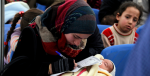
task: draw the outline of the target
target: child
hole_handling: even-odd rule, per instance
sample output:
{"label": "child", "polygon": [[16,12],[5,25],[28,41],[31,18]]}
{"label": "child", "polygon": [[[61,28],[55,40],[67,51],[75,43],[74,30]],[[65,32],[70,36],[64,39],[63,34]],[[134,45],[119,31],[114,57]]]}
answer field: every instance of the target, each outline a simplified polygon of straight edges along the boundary
{"label": "child", "polygon": [[123,44],[132,44],[136,42],[138,35],[135,31],[134,28],[137,23],[139,23],[139,21],[142,15],[142,7],[137,5],[136,3],[132,2],[128,1],[130,2],[124,2],[120,7],[116,13],[116,18],[118,22],[119,23],[114,23],[114,25],[104,30],[101,34],[102,36],[101,35],[103,43],[103,44],[105,48],[109,46]]}
{"label": "child", "polygon": [[[7,34],[7,38],[5,43],[6,43],[7,43],[7,44],[5,44],[4,52],[4,55],[7,61],[6,63],[9,63],[11,59],[10,54],[11,56],[12,50],[14,52],[16,48],[17,43],[21,32],[23,29],[24,28],[29,25],[30,22],[37,16],[41,14],[43,14],[43,12],[41,10],[34,8],[31,9],[25,12],[21,11],[15,15],[10,29]],[[20,23],[20,27],[19,27],[15,29],[16,24],[20,19],[21,16],[22,18]],[[11,46],[9,53],[8,50],[8,43],[9,39],[10,41],[10,48]],[[8,52],[8,54],[6,53]]]}
{"label": "child", "polygon": [[100,54],[96,54],[95,57],[100,58],[102,61],[102,63],[98,64],[94,64],[94,65],[83,68],[78,71],[73,73],[74,72],[68,72],[61,75],[59,76],[80,76],[78,75],[83,76],[115,76],[115,68],[116,70],[114,63],[111,61],[107,59],[103,59],[105,58],[101,55]]}

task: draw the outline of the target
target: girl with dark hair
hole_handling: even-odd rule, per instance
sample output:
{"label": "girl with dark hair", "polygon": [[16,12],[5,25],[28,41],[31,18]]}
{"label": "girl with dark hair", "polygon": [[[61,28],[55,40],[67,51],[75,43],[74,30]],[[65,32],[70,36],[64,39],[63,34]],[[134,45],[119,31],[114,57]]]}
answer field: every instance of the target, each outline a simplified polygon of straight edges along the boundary
{"label": "girl with dark hair", "polygon": [[[19,37],[22,30],[27,26],[28,26],[31,21],[37,16],[43,14],[43,12],[41,10],[34,8],[30,9],[29,10],[25,12],[21,11],[14,16],[11,27],[10,28],[10,29],[7,34],[7,38],[5,44],[4,51],[4,55],[7,61],[7,63],[9,63],[11,59],[10,56],[13,50],[14,52],[16,47],[16,46],[18,42]],[[20,27],[19,27],[15,29],[16,24],[20,19],[21,17]],[[10,40],[10,49],[8,53],[8,46],[9,48],[8,43]]]}
{"label": "girl with dark hair", "polygon": [[117,23],[114,23],[114,25],[104,30],[101,35],[102,35],[102,38],[104,45],[105,48],[113,45],[126,44],[131,44],[135,43],[138,37],[138,35],[134,29],[136,25],[137,24],[138,24],[140,19],[141,19],[143,9],[142,8],[142,7],[133,2],[129,1],[128,2],[124,2],[120,7],[116,13],[116,15]]}
{"label": "girl with dark hair", "polygon": [[[26,58],[17,63],[12,67],[17,68],[17,70],[13,70],[11,71],[11,76],[13,72],[13,74],[18,76],[21,75],[44,76],[48,76],[51,74],[53,74],[72,70],[77,66],[75,62],[77,62],[88,57],[92,55],[99,54],[100,54],[104,47],[101,38],[96,22],[95,14],[94,13],[90,6],[83,0],[66,0],[63,2],[55,5],[48,8],[41,16],[37,16],[35,20],[32,22],[31,27],[28,27],[23,30],[20,38],[17,45],[16,49],[12,58],[12,60],[20,56]],[[33,38],[33,34],[29,33],[28,31],[33,29],[36,30],[34,36],[36,38]],[[64,55],[66,58],[64,59],[57,54],[56,51],[57,51]],[[7,76],[10,74],[10,73],[7,73]]]}

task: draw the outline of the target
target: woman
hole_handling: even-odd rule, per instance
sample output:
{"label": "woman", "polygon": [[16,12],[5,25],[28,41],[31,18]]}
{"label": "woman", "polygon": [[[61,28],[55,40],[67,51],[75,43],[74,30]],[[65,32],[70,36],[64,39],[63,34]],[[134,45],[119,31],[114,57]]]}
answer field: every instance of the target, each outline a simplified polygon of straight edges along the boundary
{"label": "woman", "polygon": [[[15,74],[21,75],[19,74],[24,75],[41,76],[45,76],[56,73],[73,70],[73,68],[77,66],[76,65],[75,61],[79,61],[91,55],[95,55],[96,53],[100,53],[104,47],[103,46],[99,32],[99,31],[96,25],[95,15],[94,13],[88,4],[83,0],[66,0],[66,1],[53,6],[47,9],[43,15],[39,16],[37,16],[35,20],[30,26],[34,29],[37,27],[38,31],[36,31],[40,34],[36,34],[37,36],[37,48],[34,48],[34,45],[31,43],[34,41],[29,39],[33,36],[30,33],[22,31],[22,34],[25,33],[28,35],[20,36],[20,38],[14,54],[12,59],[13,59],[19,56],[24,56],[27,58],[24,60],[19,62],[20,65],[16,65],[17,68],[22,69],[17,71]],[[58,51],[68,58],[62,59],[55,51]]]}

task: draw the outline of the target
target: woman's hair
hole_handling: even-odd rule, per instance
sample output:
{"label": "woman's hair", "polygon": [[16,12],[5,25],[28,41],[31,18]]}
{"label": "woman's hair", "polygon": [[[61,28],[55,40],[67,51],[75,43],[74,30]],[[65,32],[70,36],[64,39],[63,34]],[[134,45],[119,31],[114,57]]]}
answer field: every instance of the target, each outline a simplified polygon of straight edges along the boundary
{"label": "woman's hair", "polygon": [[139,10],[140,13],[138,22],[136,23],[139,24],[140,22],[143,10],[142,6],[140,6],[137,4],[131,1],[127,1],[123,3],[115,13],[116,16],[118,12],[120,17],[124,11],[129,7],[134,7]]}
{"label": "woman's hair", "polygon": [[[21,31],[27,26],[28,26],[31,21],[37,16],[43,14],[43,11],[40,10],[35,8],[32,8],[27,11],[23,13],[22,18],[20,23]],[[15,15],[12,22],[10,29],[7,33],[7,37],[6,42],[7,42],[11,39],[11,35],[14,31],[16,24],[18,21],[19,19],[20,21],[21,14],[18,13],[16,14]],[[9,44],[5,45],[4,50],[4,55],[6,58],[8,50],[8,45]]]}

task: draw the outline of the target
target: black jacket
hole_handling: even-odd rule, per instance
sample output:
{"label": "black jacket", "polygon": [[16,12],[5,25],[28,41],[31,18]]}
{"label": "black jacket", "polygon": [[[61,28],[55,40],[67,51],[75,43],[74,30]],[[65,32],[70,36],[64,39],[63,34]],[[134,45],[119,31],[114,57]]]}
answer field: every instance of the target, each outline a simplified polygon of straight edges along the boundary
{"label": "black jacket", "polygon": [[[11,76],[9,75],[18,76],[49,76],[48,74],[49,64],[62,58],[59,56],[50,55],[45,52],[42,45],[40,36],[39,35],[37,31],[36,30],[36,26],[34,29],[30,27],[26,27],[22,32],[18,41],[18,43],[15,51],[12,58],[12,63],[18,57],[23,58],[20,60],[16,62],[18,63],[14,63],[14,65],[9,68],[6,72],[8,72],[3,76]],[[101,36],[99,32],[98,27],[96,27],[96,29],[93,35],[91,35],[88,39],[86,48],[75,58],[76,62],[77,62],[91,55],[100,54],[104,47],[103,46],[102,39],[101,41]]]}

